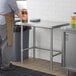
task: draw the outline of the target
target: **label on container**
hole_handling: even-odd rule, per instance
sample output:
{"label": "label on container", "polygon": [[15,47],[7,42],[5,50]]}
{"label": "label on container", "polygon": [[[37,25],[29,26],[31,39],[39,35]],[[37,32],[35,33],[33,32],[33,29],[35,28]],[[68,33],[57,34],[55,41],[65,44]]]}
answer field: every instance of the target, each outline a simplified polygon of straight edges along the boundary
{"label": "label on container", "polygon": [[71,19],[71,26],[74,28],[76,28],[76,16],[72,16]]}

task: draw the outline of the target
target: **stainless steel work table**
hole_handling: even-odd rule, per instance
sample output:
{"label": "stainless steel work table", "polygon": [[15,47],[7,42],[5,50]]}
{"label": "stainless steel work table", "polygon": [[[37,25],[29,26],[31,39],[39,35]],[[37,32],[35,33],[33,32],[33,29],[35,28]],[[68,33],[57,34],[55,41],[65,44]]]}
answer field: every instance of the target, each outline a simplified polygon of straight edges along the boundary
{"label": "stainless steel work table", "polygon": [[67,76],[70,76],[70,71],[76,72],[76,28],[72,28],[72,25],[64,27],[63,27],[60,29],[64,32],[63,33],[62,37],[63,35],[62,39],[63,37],[62,42],[63,40],[62,47],[62,61],[63,65],[62,63],[63,68],[67,70]]}
{"label": "stainless steel work table", "polygon": [[[53,29],[59,28],[63,26],[69,25],[69,23],[59,22],[50,21],[44,20],[43,22],[43,20],[39,22],[31,22],[25,23],[17,22],[16,24],[21,26],[21,63],[23,63],[23,52],[24,50],[33,49],[33,56],[35,59],[35,49],[39,49],[46,50],[50,51],[50,58],[51,68],[53,71],[53,57],[58,55],[62,53],[61,52],[53,49]],[[50,35],[50,48],[49,49],[37,47],[35,44],[36,38],[35,37],[36,31],[35,33],[36,29],[37,28],[41,28],[45,29],[50,30],[51,35],[50,33],[51,37]],[[33,47],[31,47],[23,49],[23,26],[29,26],[33,27]],[[53,55],[54,50],[55,52],[59,52],[58,53]]]}

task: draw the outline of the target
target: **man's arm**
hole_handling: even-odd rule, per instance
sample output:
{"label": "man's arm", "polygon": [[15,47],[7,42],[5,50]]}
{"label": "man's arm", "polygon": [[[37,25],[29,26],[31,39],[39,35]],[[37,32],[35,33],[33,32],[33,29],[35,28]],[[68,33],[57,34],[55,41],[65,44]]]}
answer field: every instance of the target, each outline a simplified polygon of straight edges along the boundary
{"label": "man's arm", "polygon": [[12,10],[13,10],[16,15],[21,18],[22,18],[20,14],[20,12],[17,5],[16,0],[8,0],[8,5],[11,9]]}
{"label": "man's arm", "polygon": [[17,5],[16,0],[7,0],[8,2],[7,1],[9,8],[13,11],[14,11],[15,14],[18,14],[19,12],[18,6]]}
{"label": "man's arm", "polygon": [[4,16],[4,14],[0,14],[0,15]]}

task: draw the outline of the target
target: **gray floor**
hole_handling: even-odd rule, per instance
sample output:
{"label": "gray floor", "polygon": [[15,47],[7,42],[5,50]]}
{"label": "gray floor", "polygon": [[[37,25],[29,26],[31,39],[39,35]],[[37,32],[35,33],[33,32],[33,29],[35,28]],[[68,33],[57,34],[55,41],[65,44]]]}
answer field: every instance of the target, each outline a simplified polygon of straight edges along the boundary
{"label": "gray floor", "polygon": [[[12,62],[13,64],[24,67],[36,70],[44,72],[51,74],[53,74],[57,76],[67,76],[66,72],[61,66],[61,64],[54,62],[54,69],[55,70],[51,71],[50,66],[50,62],[45,60],[40,59],[36,59],[30,58],[26,60],[21,64],[21,62]],[[68,76],[76,76],[76,73],[70,72],[70,75]]]}

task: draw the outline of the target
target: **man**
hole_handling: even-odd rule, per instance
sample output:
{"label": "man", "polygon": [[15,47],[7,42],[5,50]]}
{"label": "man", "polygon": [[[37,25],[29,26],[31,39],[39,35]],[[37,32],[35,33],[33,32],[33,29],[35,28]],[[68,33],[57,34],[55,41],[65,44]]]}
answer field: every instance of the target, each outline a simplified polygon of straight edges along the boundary
{"label": "man", "polygon": [[[6,39],[6,35],[7,35],[7,42],[8,42],[8,46],[7,47],[9,47],[9,45],[11,45],[12,44],[13,33],[12,32],[13,32],[13,21],[14,21],[13,19],[14,19],[13,14],[15,14],[18,15],[20,17],[19,11],[16,3],[16,0],[0,0],[0,43],[4,40]],[[3,63],[1,62],[2,59],[1,59],[3,57],[1,56],[2,54],[1,53],[2,51],[1,51],[1,44],[0,44],[0,63]],[[11,31],[9,32],[9,30]],[[10,33],[10,34],[7,34]],[[9,22],[11,22],[9,23]],[[10,17],[9,17],[10,16]],[[11,17],[12,16],[12,17]],[[11,35],[10,35],[11,34]],[[11,40],[10,39],[11,39]],[[1,40],[2,40],[2,41]],[[11,46],[12,47],[12,46]],[[11,51],[11,50],[10,50]]]}
{"label": "man", "polygon": [[14,13],[18,15],[19,13],[18,8],[16,2],[16,0],[0,0],[0,14],[3,15],[10,12],[14,11]]}
{"label": "man", "polygon": [[[0,15],[4,16],[6,20],[6,24],[9,25],[7,23],[11,21],[13,22],[13,18],[11,18],[13,17],[13,13],[19,16],[20,17],[18,8],[17,7],[16,0],[0,0]],[[7,25],[7,40],[8,38],[7,42],[8,40],[8,45],[11,45],[12,43],[12,31],[14,31],[10,28],[12,27],[10,24],[9,28]],[[0,23],[1,25],[5,24],[5,20],[3,19],[4,20],[2,24],[1,20],[2,21],[1,19]],[[10,33],[9,31],[10,29]],[[11,37],[10,35],[11,33]],[[13,23],[12,22],[12,24],[13,24]],[[3,27],[3,26],[2,25],[2,27]],[[10,16],[11,16],[11,17],[10,17]]]}

